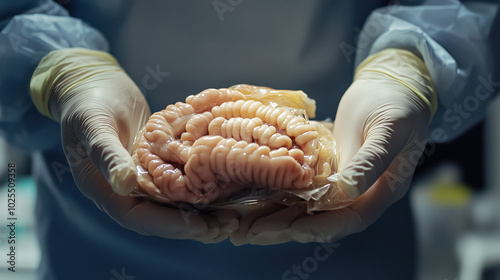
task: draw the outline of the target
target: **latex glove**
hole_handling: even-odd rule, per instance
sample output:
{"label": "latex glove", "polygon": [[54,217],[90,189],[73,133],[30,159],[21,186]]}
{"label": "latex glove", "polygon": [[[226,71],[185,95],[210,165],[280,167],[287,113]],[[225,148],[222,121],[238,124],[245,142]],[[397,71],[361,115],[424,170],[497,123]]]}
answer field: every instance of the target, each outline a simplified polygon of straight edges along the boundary
{"label": "latex glove", "polygon": [[219,241],[226,238],[229,232],[238,226],[237,215],[229,211],[222,211],[209,215],[194,214],[181,210],[152,203],[143,198],[130,196],[131,191],[137,186],[137,171],[130,154],[136,133],[145,125],[150,114],[149,106],[138,88],[112,56],[104,52],[76,48],[53,51],[42,60],[35,71],[31,81],[32,99],[40,112],[61,123],[62,139],[63,148],[77,186],[84,195],[95,202],[97,206],[122,226],[142,234],[178,239],[195,239],[206,243]]}
{"label": "latex glove", "polygon": [[269,207],[242,219],[238,230],[231,235],[231,241],[237,245],[248,243],[265,245],[281,243],[293,240],[301,242],[310,242],[314,241],[331,242],[353,233],[360,232],[370,225],[391,205],[405,195],[410,185],[415,168],[425,147],[428,127],[437,106],[437,98],[429,72],[422,60],[410,52],[396,49],[387,49],[367,58],[358,66],[353,83],[345,93],[339,105],[334,125],[334,135],[337,145],[339,172],[339,187],[346,195],[357,199],[349,207],[337,210],[318,212],[313,215],[306,215],[305,209],[297,208]]}

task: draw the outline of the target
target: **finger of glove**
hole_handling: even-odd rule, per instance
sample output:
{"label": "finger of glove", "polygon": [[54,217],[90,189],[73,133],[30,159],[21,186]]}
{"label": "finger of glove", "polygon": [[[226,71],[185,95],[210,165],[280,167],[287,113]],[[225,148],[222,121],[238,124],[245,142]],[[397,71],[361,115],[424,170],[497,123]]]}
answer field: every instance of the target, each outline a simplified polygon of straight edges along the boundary
{"label": "finger of glove", "polygon": [[368,122],[368,126],[365,129],[365,139],[358,151],[349,149],[356,154],[341,154],[342,157],[352,158],[342,169],[339,175],[339,187],[348,195],[352,198],[356,198],[372,185],[386,170],[396,156],[404,147],[411,135],[411,126],[401,125],[402,121],[391,112],[391,116],[387,117],[385,113]]}
{"label": "finger of glove", "polygon": [[216,218],[210,215],[207,215],[199,213],[194,214],[198,216],[205,220],[206,226],[207,224],[206,232],[201,234],[200,236],[195,237],[191,238],[191,239],[199,241],[205,244],[217,243],[227,238],[228,234],[223,233],[220,231],[220,227]]}
{"label": "finger of glove", "polygon": [[219,210],[209,214],[216,219],[220,229],[220,233],[223,234],[228,234],[238,229],[239,227],[239,220],[241,216],[238,211],[229,209],[225,210]]}
{"label": "finger of glove", "polygon": [[293,240],[303,243],[312,242],[334,242],[349,235],[363,231],[377,220],[383,213],[388,208],[397,201],[407,192],[411,179],[407,177],[403,178],[394,175],[391,171],[398,168],[400,161],[395,160],[384,174],[364,193],[352,204],[346,208],[318,213],[312,216],[303,217],[294,222],[291,227],[292,231]]}
{"label": "finger of glove", "polygon": [[409,186],[411,182],[411,178],[403,178],[396,176],[392,172],[388,170],[362,195],[350,206],[360,217],[360,222],[355,226],[359,229],[355,231],[357,232],[361,231],[373,223],[392,205],[404,196],[408,190]]}
{"label": "finger of glove", "polygon": [[[294,222],[291,227],[292,231],[293,240],[303,243],[312,242],[334,242],[349,235],[363,231],[377,220],[383,213],[388,208],[405,194],[409,185],[409,181],[401,181],[388,170],[364,193],[352,204],[348,207],[342,209],[327,211],[304,217]],[[391,164],[390,168],[397,166],[396,161]]]}
{"label": "finger of glove", "polygon": [[113,191],[108,186],[106,194],[102,193],[96,201],[100,204],[100,208],[104,210],[107,214],[122,226],[143,235],[150,235],[173,239],[185,239],[198,240],[206,243],[217,238],[219,234],[217,222],[214,218],[181,209],[159,205],[139,197],[125,196],[120,196]]}
{"label": "finger of glove", "polygon": [[407,192],[411,184],[412,178],[420,157],[425,146],[415,145],[418,140],[414,140],[413,144],[404,150],[394,159],[389,167],[375,183],[349,207],[355,211],[360,217],[360,223],[356,226],[361,230],[376,221],[383,213],[388,208],[403,197]]}
{"label": "finger of glove", "polygon": [[123,226],[144,235],[151,235],[174,239],[191,239],[209,243],[219,237],[219,231],[216,219],[199,214],[186,212],[182,210],[154,204],[141,198],[140,201],[122,201],[133,199],[130,197],[119,197],[117,202],[120,206],[117,210],[123,213],[117,217],[117,221]]}
{"label": "finger of glove", "polygon": [[365,227],[361,216],[354,210],[349,207],[341,209],[327,211],[316,213],[311,216],[305,216],[298,219],[290,225],[293,240],[303,243],[315,242],[328,243],[333,242],[350,234],[362,231]]}
{"label": "finger of glove", "polygon": [[[407,192],[411,184],[414,173],[424,149],[425,149],[426,140],[421,138],[425,136],[419,135],[411,140],[392,162],[388,169],[383,175],[380,183],[375,187],[379,189],[372,192],[378,197],[373,199],[380,204],[380,207],[388,207],[403,197]],[[371,211],[370,209],[367,213]]]}
{"label": "finger of glove", "polygon": [[73,126],[77,126],[74,131],[80,130],[78,134],[78,139],[84,146],[90,158],[110,184],[115,192],[121,195],[129,194],[137,185],[137,181],[136,168],[131,156],[122,144],[118,136],[117,125],[110,113],[103,110],[95,109],[78,118],[73,118]]}
{"label": "finger of glove", "polygon": [[260,209],[256,209],[250,212],[240,219],[238,228],[230,234],[230,240],[233,245],[238,246],[244,245],[249,243],[248,236],[249,231],[255,221],[262,217],[264,217],[276,212],[285,208],[285,206],[273,203],[269,204],[264,204]]}
{"label": "finger of glove", "polygon": [[[385,210],[401,198],[407,192],[416,164],[412,165],[407,165],[408,152],[403,152],[394,159],[387,170],[377,179],[373,185],[369,188],[349,206],[345,208],[317,213],[312,216],[299,219],[291,225],[292,231],[293,239],[303,243],[316,241],[321,242],[333,242],[351,234],[360,232],[364,230],[381,216]],[[400,168],[405,168],[405,174],[401,173],[397,175],[398,170],[403,170]],[[415,151],[411,149],[407,151]]]}
{"label": "finger of glove", "polygon": [[271,245],[284,243],[293,240],[291,226],[294,221],[301,217],[308,215],[305,210],[297,207],[289,207],[269,215],[261,218],[255,221],[248,232],[247,237],[250,244],[259,245]]}
{"label": "finger of glove", "polygon": [[[93,201],[99,209],[107,214],[115,221],[124,227],[143,235],[150,235],[174,239],[212,240],[217,238],[219,234],[217,222],[213,217],[208,219],[204,216],[181,208],[173,208],[159,205],[150,202],[141,197],[126,196],[122,196],[113,191],[110,185],[101,173],[89,158],[86,156],[77,160],[70,162],[70,168],[76,183],[82,194]],[[70,147],[70,142],[64,140],[68,138],[63,137],[63,143],[65,147]]]}
{"label": "finger of glove", "polygon": [[238,228],[239,224],[239,220],[240,214],[235,210],[226,209],[228,210],[220,210],[206,215],[209,219],[213,219],[213,223],[209,223],[209,228],[212,227],[217,229],[217,235],[214,237],[209,235],[207,238],[203,238],[198,240],[206,244],[211,243],[217,243],[222,241],[228,238],[230,234]]}

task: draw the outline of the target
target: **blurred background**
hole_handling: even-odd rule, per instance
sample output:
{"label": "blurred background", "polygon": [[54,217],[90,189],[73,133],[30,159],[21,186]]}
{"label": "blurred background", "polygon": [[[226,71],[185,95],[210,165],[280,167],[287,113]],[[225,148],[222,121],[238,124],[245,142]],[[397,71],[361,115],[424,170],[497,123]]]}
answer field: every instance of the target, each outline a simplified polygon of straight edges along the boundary
{"label": "blurred background", "polygon": [[417,265],[417,280],[427,279],[458,280],[500,279],[500,97],[489,105],[486,119],[461,137],[449,143],[437,145],[429,145],[421,160],[421,165],[417,168],[409,195],[410,196],[416,229],[418,258]]}
{"label": "blurred background", "polygon": [[[417,240],[417,280],[500,280],[500,97],[490,105],[485,120],[453,142],[442,144],[428,144],[416,171],[412,187],[409,193],[413,210]],[[3,224],[0,228],[0,249],[2,253],[0,264],[0,279],[27,280],[35,279],[35,274],[40,258],[40,251],[34,231],[34,214],[36,195],[36,188],[30,175],[30,156],[6,144],[0,139],[0,220]],[[5,253],[8,247],[8,227],[4,226],[7,221],[7,164],[14,161],[16,169],[16,273],[8,273]]]}
{"label": "blurred background", "polygon": [[[0,223],[0,249],[1,255],[0,260],[0,279],[11,280],[28,280],[35,279],[34,275],[40,259],[40,251],[34,230],[34,215],[36,196],[36,187],[30,175],[30,159],[28,155],[17,149],[7,145],[0,136]],[[8,238],[10,235],[10,229],[6,226],[10,223],[8,209],[8,192],[7,183],[8,163],[15,163],[15,219],[15,244],[8,244]],[[15,257],[16,255],[15,273],[8,271],[9,264],[7,254],[11,245],[16,246]]]}

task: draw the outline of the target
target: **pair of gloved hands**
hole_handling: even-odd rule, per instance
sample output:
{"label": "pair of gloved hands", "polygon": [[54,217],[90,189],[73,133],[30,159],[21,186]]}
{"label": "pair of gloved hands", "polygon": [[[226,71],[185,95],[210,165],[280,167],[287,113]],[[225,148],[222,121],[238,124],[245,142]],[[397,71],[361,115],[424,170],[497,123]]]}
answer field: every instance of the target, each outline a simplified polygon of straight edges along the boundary
{"label": "pair of gloved hands", "polygon": [[354,81],[341,100],[336,116],[334,133],[339,155],[339,187],[355,201],[349,207],[309,215],[299,208],[270,205],[243,217],[237,211],[223,210],[207,214],[194,214],[181,209],[168,208],[128,195],[136,186],[136,168],[130,154],[135,136],[150,116],[150,109],[140,90],[109,54],[83,49],[65,49],[49,53],[39,64],[31,80],[32,99],[40,112],[61,123],[63,148],[67,156],[83,155],[78,164],[69,166],[79,190],[118,223],[141,234],[152,235],[175,239],[191,239],[208,243],[221,241],[229,236],[234,244],[276,244],[289,241],[308,242],[316,241],[325,242],[337,240],[347,235],[361,231],[371,224],[391,205],[401,198],[408,190],[415,167],[424,148],[428,125],[436,108],[436,96],[428,70],[420,59],[408,51],[389,49],[369,57],[358,67]]}

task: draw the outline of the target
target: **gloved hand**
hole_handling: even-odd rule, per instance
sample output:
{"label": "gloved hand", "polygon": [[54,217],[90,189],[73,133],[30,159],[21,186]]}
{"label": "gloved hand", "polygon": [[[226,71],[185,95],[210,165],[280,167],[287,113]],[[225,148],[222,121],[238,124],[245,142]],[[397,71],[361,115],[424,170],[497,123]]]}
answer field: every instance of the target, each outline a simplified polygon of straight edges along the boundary
{"label": "gloved hand", "polygon": [[306,214],[304,209],[293,207],[268,207],[243,218],[240,222],[240,228],[231,235],[231,241],[237,245],[248,243],[265,245],[282,243],[293,240],[300,242],[331,242],[353,233],[360,232],[370,225],[391,205],[405,195],[410,185],[415,168],[425,147],[428,127],[433,115],[437,108],[437,98],[430,75],[423,61],[408,50],[386,49],[365,59],[357,68],[354,81],[344,95],[339,105],[334,125],[334,137],[338,147],[339,186],[346,196],[357,199],[349,206],[343,209]]}
{"label": "gloved hand", "polygon": [[76,48],[54,51],[48,54],[40,63],[34,73],[31,82],[32,99],[40,112],[61,123],[63,149],[65,153],[75,181],[80,191],[113,219],[126,228],[133,230],[141,234],[177,239],[195,239],[206,243],[219,241],[227,238],[228,234],[238,226],[236,214],[229,211],[222,211],[207,215],[187,213],[182,210],[157,205],[139,197],[133,197],[129,195],[137,184],[137,171],[130,154],[136,133],[145,125],[150,114],[149,106],[138,88],[112,56],[104,52]]}

